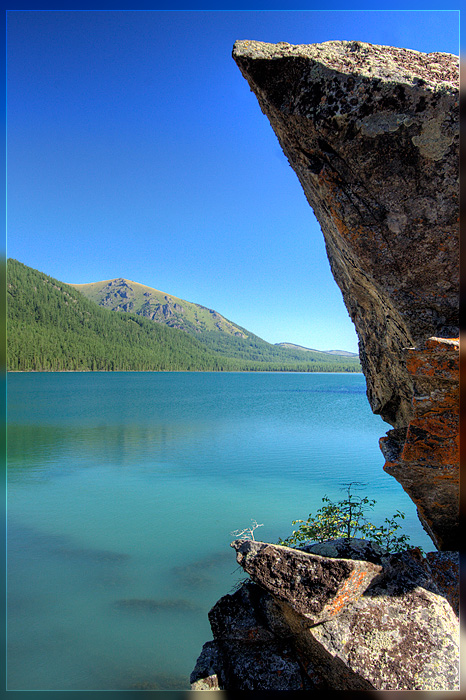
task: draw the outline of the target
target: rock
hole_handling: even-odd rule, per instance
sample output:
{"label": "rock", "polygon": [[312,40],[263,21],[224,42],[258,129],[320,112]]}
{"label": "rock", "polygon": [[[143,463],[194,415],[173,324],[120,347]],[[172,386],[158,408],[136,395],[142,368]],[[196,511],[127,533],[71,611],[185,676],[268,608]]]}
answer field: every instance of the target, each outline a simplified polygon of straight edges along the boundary
{"label": "rock", "polygon": [[[415,51],[360,42],[334,41],[312,45],[268,44],[252,41],[237,41],[232,52],[234,58],[268,118],[322,228],[331,268],[358,333],[361,365],[367,381],[367,392],[371,408],[399,432],[387,439],[402,447],[402,435],[409,434],[403,461],[387,467],[416,502],[421,521],[439,549],[457,549],[458,515],[458,477],[455,450],[457,431],[456,417],[421,416],[421,381],[412,368],[417,360],[424,375],[431,357],[428,338],[453,339],[458,338],[459,280],[459,184],[459,57],[441,53],[423,54]],[[444,389],[446,355],[440,363],[433,363],[428,394],[431,398]],[[425,429],[428,434],[423,451],[417,438]],[[432,448],[435,452],[435,469],[430,471]],[[436,461],[440,458],[449,462],[438,466]]]}
{"label": "rock", "polygon": [[356,603],[344,610],[340,616],[320,625],[303,630],[294,610],[287,613],[291,628],[296,632],[295,644],[303,648],[312,665],[313,673],[318,675],[334,689],[362,688],[369,687],[379,690],[458,690],[459,643],[458,624],[452,609],[444,598],[420,587],[409,589],[403,594],[393,596],[383,587],[374,587],[369,594],[362,596]]}
{"label": "rock", "polygon": [[230,545],[236,550],[238,562],[251,577],[253,581],[265,588],[277,598],[291,604],[295,610],[305,617],[309,624],[317,624],[338,615],[343,607],[359,597],[382,571],[382,567],[370,562],[324,557],[282,546],[248,540],[236,540]]}
{"label": "rock", "polygon": [[351,676],[353,684],[357,675],[369,682],[373,688],[380,690],[457,690],[459,665],[459,625],[453,610],[445,598],[438,593],[437,585],[423,564],[422,556],[414,551],[392,555],[385,567],[382,581],[373,585],[352,605],[347,607],[337,618],[299,633],[299,622],[294,612],[286,611],[291,626],[300,636],[302,646],[306,648],[312,664],[313,672],[317,672],[333,687],[345,689],[348,681],[341,677],[339,663],[332,668],[328,663],[329,656],[342,662],[355,676]]}
{"label": "rock", "polygon": [[[424,558],[418,548],[390,555],[367,546],[370,557],[380,556],[384,563],[383,570],[360,595],[348,600],[332,618],[314,624],[295,607],[295,597],[276,596],[269,592],[274,589],[273,572],[269,574],[272,582],[245,583],[235,594],[223,597],[209,613],[214,640],[205,645],[191,677],[192,689],[210,689],[218,681],[218,688],[228,690],[299,689],[332,690],[458,690],[459,621],[436,579],[444,578],[444,588],[453,590],[455,581],[455,560],[446,553],[431,553]],[[285,560],[289,566],[289,579],[298,568],[292,563],[293,557],[300,563],[303,552],[292,549]],[[316,546],[322,551],[337,553],[343,546],[341,541],[329,541]],[[355,555],[363,549],[363,540],[349,540],[344,550]],[[263,548],[253,546],[255,557],[262,557]],[[442,576],[433,572],[435,567],[443,570]],[[250,565],[245,555],[242,563]]]}
{"label": "rock", "polygon": [[459,615],[459,589],[460,569],[459,552],[443,552],[430,552],[426,554],[426,559],[433,579],[439,589],[439,593],[445,597],[451,605],[457,616]]}
{"label": "rock", "polygon": [[259,588],[250,584],[244,584],[234,595],[226,595],[219,600],[209,612],[209,619],[214,639],[224,639],[248,641],[271,641],[275,639],[275,635],[269,629],[266,620],[266,614],[262,607],[262,600],[263,596]]}
{"label": "rock", "polygon": [[198,658],[194,669],[190,676],[191,690],[220,690],[216,668],[221,669],[221,660],[219,657],[218,646],[216,642],[211,641],[204,644],[201,654]]}
{"label": "rock", "polygon": [[226,641],[218,642],[217,646],[222,657],[222,667],[219,678],[219,684],[222,689],[254,691],[276,691],[309,690],[311,686],[297,659],[291,646],[280,640],[270,642],[258,642],[250,644]]}
{"label": "rock", "polygon": [[237,41],[232,55],[266,114],[322,226],[331,266],[359,335],[363,367],[368,380],[368,391],[372,409],[397,428],[411,413],[411,383],[404,370],[401,349],[418,345],[430,336],[451,337],[458,336],[458,57],[446,54],[424,54],[414,51],[355,42],[330,41],[323,44],[299,46],[266,44],[252,41]]}
{"label": "rock", "polygon": [[416,549],[391,555],[361,541],[333,541],[296,550],[260,542],[234,541],[238,561],[254,580],[217,604],[210,613],[214,641],[205,653],[201,677],[217,677],[220,689],[409,690],[440,691],[458,690],[459,652],[458,580],[458,547],[458,352],[459,74],[457,57],[440,53],[422,54],[411,50],[342,41],[305,46],[237,41],[232,54],[266,114],[322,228],[331,268],[359,337],[359,351],[371,409],[394,427],[380,443],[386,459],[385,470],[395,476],[417,505],[420,520],[440,551],[424,556]]}
{"label": "rock", "polygon": [[[214,607],[209,614],[214,640],[205,644],[190,678],[192,690],[308,690],[313,687],[297,656],[287,626],[282,626],[271,611],[276,605],[271,596],[253,583],[247,582],[236,593],[223,597]],[[283,635],[277,636],[269,629],[267,618],[268,614]]]}
{"label": "rock", "polygon": [[439,549],[460,550],[460,534],[458,525],[459,493],[459,341],[439,338],[429,338],[421,348],[412,348],[405,351],[407,370],[413,381],[414,394],[412,402],[413,416],[408,425],[405,438],[394,442],[390,431],[380,442],[386,458],[384,469],[398,480],[417,506],[419,517],[425,529]]}
{"label": "rock", "polygon": [[302,551],[315,554],[326,557],[368,561],[378,565],[382,564],[387,553],[381,546],[376,543],[366,539],[354,538],[349,539],[341,538],[307,545],[299,548]]}

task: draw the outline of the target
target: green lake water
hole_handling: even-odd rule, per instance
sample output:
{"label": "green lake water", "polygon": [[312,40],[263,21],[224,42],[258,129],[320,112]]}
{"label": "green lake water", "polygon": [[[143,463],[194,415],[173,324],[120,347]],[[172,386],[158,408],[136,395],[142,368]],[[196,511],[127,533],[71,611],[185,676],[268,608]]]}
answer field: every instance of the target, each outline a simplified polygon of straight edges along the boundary
{"label": "green lake water", "polygon": [[234,530],[249,526],[253,518],[264,525],[256,531],[256,539],[273,542],[291,533],[291,521],[319,508],[324,493],[336,500],[344,497],[342,486],[349,481],[365,482],[364,493],[378,501],[371,518],[378,523],[398,509],[405,512],[404,528],[414,544],[435,549],[418,522],[414,506],[395,480],[383,472],[378,440],[390,427],[371,413],[365,394],[365,377],[356,374],[243,373],[25,373],[8,375],[7,681],[9,690],[64,690],[189,689],[189,677],[204,642],[212,638],[207,611],[244,576],[229,545]]}

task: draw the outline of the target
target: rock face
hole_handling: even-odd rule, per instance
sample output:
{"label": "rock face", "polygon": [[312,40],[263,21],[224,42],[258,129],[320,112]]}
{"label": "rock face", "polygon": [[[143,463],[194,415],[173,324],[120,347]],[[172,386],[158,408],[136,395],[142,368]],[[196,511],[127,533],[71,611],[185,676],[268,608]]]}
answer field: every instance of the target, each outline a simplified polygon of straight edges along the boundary
{"label": "rock face", "polygon": [[[264,543],[234,541],[238,561],[255,577],[260,570],[260,583],[246,582],[235,594],[224,596],[209,613],[214,640],[205,644],[191,677],[192,690],[263,690],[458,690],[459,640],[459,621],[449,601],[457,594],[458,570],[450,553],[434,553],[434,558],[424,558],[417,549],[389,556],[362,540],[329,542],[309,547],[307,565],[303,552]],[[308,606],[313,608],[313,601],[330,600],[335,596],[334,583],[326,574],[332,568],[344,563],[348,582],[354,570],[345,566],[349,562],[362,569],[377,572],[371,583],[343,600],[338,610],[325,621],[314,622],[302,610],[302,587],[308,589]],[[281,558],[279,577],[286,581],[300,579],[299,587],[281,586],[278,597],[276,570],[263,564]],[[363,551],[380,565],[358,559]],[[334,558],[341,550],[347,559]]]}
{"label": "rock face", "polygon": [[458,467],[456,447],[457,423],[455,345],[439,348],[444,340],[458,338],[459,256],[458,226],[459,206],[459,58],[443,53],[424,54],[410,50],[352,42],[332,42],[303,46],[237,41],[232,55],[266,114],[322,228],[331,268],[358,333],[361,363],[367,382],[367,391],[371,409],[394,427],[385,446],[396,459],[387,457],[387,471],[394,475],[416,502],[421,521],[439,549],[456,549],[458,527]]}
{"label": "rock face", "polygon": [[459,549],[458,500],[458,432],[459,295],[458,262],[459,74],[457,57],[349,42],[335,42],[306,46],[239,41],[232,54],[272,126],[321,225],[331,268],[359,337],[360,354],[371,409],[394,427],[380,442],[386,461],[384,469],[397,478],[416,504],[421,521],[439,550],[423,556],[417,549],[391,555],[364,540],[338,540],[309,545],[298,551],[277,545],[243,540],[232,542],[238,561],[251,578],[234,594],[223,597],[208,614],[214,639],[204,647],[191,677],[193,690],[458,690],[459,665],[458,581]]}
{"label": "rock face", "polygon": [[459,457],[459,341],[436,338],[429,338],[421,349],[406,349],[406,368],[413,381],[413,416],[406,431],[393,430],[380,440],[380,445],[386,459],[384,469],[398,480],[416,504],[421,522],[438,549],[459,551],[460,547],[460,529],[458,523]]}

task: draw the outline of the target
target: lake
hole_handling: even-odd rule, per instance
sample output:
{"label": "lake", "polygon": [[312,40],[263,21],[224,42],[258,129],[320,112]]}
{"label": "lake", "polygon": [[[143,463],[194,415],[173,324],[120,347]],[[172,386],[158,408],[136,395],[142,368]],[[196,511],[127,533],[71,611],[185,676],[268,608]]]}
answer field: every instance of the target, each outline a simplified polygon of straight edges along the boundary
{"label": "lake", "polygon": [[435,549],[417,519],[414,505],[393,478],[384,473],[378,439],[391,427],[370,412],[362,374],[240,373],[117,373],[24,373],[8,375],[8,619],[7,681],[9,690],[110,690],[143,689],[180,690],[189,688],[189,677],[204,642],[212,638],[207,613],[214,603],[244,577],[229,546],[234,530],[250,526],[254,518],[262,527],[255,532],[256,539],[273,542],[292,533],[291,521],[316,511],[324,494],[336,500],[344,497],[343,485],[352,480],[367,484],[360,493],[378,501],[371,519],[378,523],[398,509],[405,512],[404,528],[413,544]]}

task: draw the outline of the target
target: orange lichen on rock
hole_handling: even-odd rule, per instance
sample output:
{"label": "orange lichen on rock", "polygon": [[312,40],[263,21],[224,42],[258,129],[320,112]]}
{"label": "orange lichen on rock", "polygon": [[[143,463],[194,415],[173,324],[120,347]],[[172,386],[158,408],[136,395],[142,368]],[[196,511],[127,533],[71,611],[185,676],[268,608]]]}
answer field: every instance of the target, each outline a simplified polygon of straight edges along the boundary
{"label": "orange lichen on rock", "polygon": [[371,582],[373,578],[372,571],[369,576],[365,571],[352,571],[335,598],[327,607],[326,610],[327,615],[331,618],[338,614],[343,608],[355,600],[360,592],[365,590]]}
{"label": "orange lichen on rock", "polygon": [[404,443],[400,444],[396,457],[389,456],[391,433],[380,441],[381,448],[388,458],[384,466],[385,471],[396,477],[416,504],[421,521],[439,549],[454,549],[458,544],[458,534],[451,524],[457,521],[459,505],[458,500],[459,474],[459,340],[431,337],[419,348],[406,349],[406,367],[413,380],[414,393],[412,401],[413,417],[409,423]]}
{"label": "orange lichen on rock", "polygon": [[450,339],[436,338],[432,337],[427,340],[422,348],[407,348],[406,367],[409,373],[414,378],[428,378],[443,379],[454,382],[458,382],[459,362],[459,339]]}
{"label": "orange lichen on rock", "polygon": [[414,416],[409,424],[405,443],[401,455],[401,462],[427,463],[430,467],[459,466],[459,339],[429,338],[422,349],[407,349],[407,369],[413,378],[414,390],[413,404]]}
{"label": "orange lichen on rock", "polygon": [[283,546],[249,540],[235,540],[231,545],[236,551],[237,561],[255,582],[267,590],[278,599],[286,602],[293,601],[293,607],[311,624],[315,625],[332,618],[361,596],[375,578],[379,576],[382,570],[380,565],[367,561],[340,559],[312,554]]}

